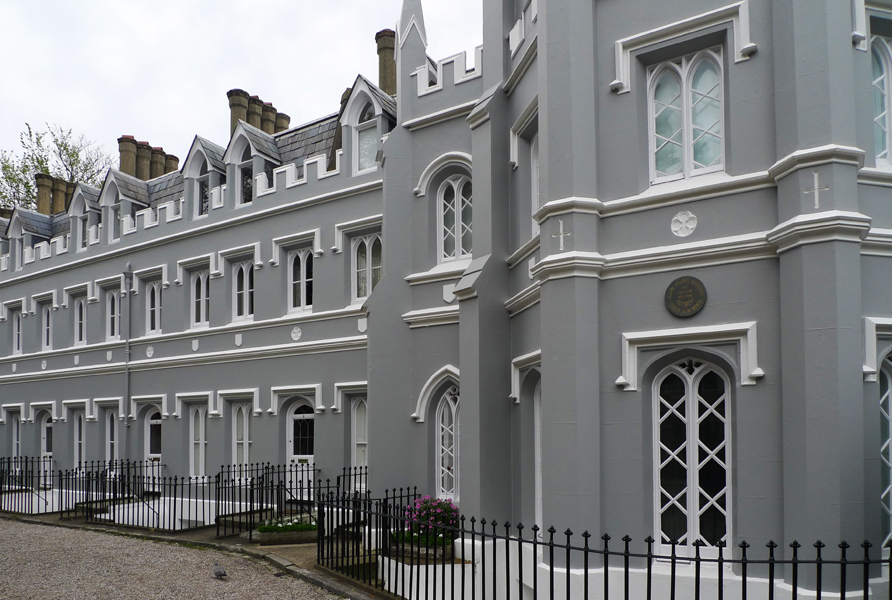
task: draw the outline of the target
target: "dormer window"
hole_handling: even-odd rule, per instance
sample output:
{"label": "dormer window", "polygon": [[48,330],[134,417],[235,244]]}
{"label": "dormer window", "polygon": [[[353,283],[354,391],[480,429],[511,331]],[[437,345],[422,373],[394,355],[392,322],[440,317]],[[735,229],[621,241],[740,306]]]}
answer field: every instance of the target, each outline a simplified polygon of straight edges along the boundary
{"label": "dormer window", "polygon": [[360,113],[357,125],[355,127],[356,134],[355,138],[356,148],[356,172],[362,172],[375,168],[375,163],[378,139],[377,122],[374,107],[372,103],[368,101]]}
{"label": "dormer window", "polygon": [[78,220],[79,233],[80,237],[80,247],[84,248],[88,247],[89,243],[89,223],[88,214],[85,212]]}
{"label": "dormer window", "polygon": [[199,172],[199,177],[197,181],[198,188],[197,192],[197,215],[206,215],[209,211],[209,200],[210,188],[209,175],[207,161],[203,159]]}
{"label": "dormer window", "polygon": [[250,204],[253,199],[253,163],[250,146],[246,146],[238,166],[238,174],[240,186],[238,204]]}

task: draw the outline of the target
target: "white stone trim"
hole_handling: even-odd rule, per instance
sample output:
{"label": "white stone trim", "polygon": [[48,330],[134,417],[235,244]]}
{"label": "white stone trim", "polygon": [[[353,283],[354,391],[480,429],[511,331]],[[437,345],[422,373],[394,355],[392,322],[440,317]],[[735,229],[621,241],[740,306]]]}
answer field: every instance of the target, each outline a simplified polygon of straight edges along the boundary
{"label": "white stone trim", "polygon": [[432,395],[440,384],[447,379],[452,379],[457,385],[460,384],[460,370],[449,363],[434,373],[427,381],[422,388],[417,400],[415,412],[410,416],[418,423],[424,423],[426,411]]}
{"label": "white stone trim", "polygon": [[409,120],[402,123],[402,127],[414,131],[450,120],[468,115],[473,109],[477,101],[472,101],[460,104]]}
{"label": "white stone trim", "polygon": [[26,297],[22,297],[20,298],[16,298],[0,302],[0,322],[5,322],[8,318],[8,314],[10,310],[20,310],[23,318],[29,313],[26,306]]}
{"label": "white stone trim", "polygon": [[509,135],[509,163],[512,169],[517,169],[519,160],[519,141],[521,133],[527,128],[538,115],[539,101],[537,94],[522,112],[511,127]]}
{"label": "white stone trim", "polygon": [[460,278],[472,261],[472,257],[466,257],[456,260],[440,262],[436,266],[425,272],[411,274],[403,278],[411,285],[416,285],[441,281],[446,281]]}
{"label": "white stone trim", "polygon": [[213,411],[209,411],[209,417],[213,416],[219,418],[223,416],[222,411],[223,401],[234,401],[250,399],[252,404],[252,412],[255,417],[262,413],[260,406],[259,388],[243,388],[241,389],[218,390],[216,394],[216,405]]}
{"label": "white stone trim", "polygon": [[866,11],[865,0],[851,0],[853,25],[852,38],[853,45],[856,49],[867,52],[868,47],[867,39],[868,37],[868,20]]}
{"label": "white stone trim", "polygon": [[734,40],[734,61],[737,63],[748,60],[757,49],[756,43],[751,43],[748,0],[740,0],[739,2],[657,28],[615,41],[615,65],[616,79],[610,83],[611,91],[621,94],[631,91],[631,54],[645,47],[674,40],[684,36],[696,34],[716,25],[731,23]]}
{"label": "white stone trim", "polygon": [[[132,274],[135,280],[145,282],[145,280],[152,278],[156,276],[160,277],[161,287],[163,289],[169,288],[168,269],[168,264],[162,264],[133,271]],[[131,291],[131,295],[139,295],[139,286],[133,285]]]}
{"label": "white stone trim", "polygon": [[210,411],[214,396],[214,391],[198,391],[192,392],[175,393],[175,401],[173,417],[178,419],[182,419],[183,404],[199,404],[204,403],[208,405]]}
{"label": "white stone trim", "polygon": [[425,167],[414,190],[414,194],[418,197],[426,196],[427,192],[434,175],[444,168],[451,165],[457,165],[467,170],[470,177],[473,173],[472,168],[472,156],[466,152],[454,151],[442,154]]}
{"label": "white stone trim", "polygon": [[36,306],[47,301],[50,301],[50,305],[53,311],[58,310],[59,306],[57,299],[57,290],[54,289],[40,293],[31,296],[31,301],[30,314],[35,315],[36,313]]}
{"label": "white stone trim", "polygon": [[126,413],[123,396],[113,397],[95,398],[91,399],[91,405],[90,412],[93,416],[92,420],[98,420],[97,413],[98,415],[97,407],[112,407],[117,409],[118,413],[118,418],[121,422],[124,420]]}
{"label": "white stone trim", "polygon": [[755,385],[758,379],[764,376],[763,370],[758,366],[757,345],[757,321],[738,323],[623,333],[621,353],[622,359],[622,373],[617,379],[615,384],[623,387],[623,391],[632,392],[637,391],[639,372],[639,350],[651,348],[713,344],[731,342],[737,344],[740,376],[740,385]]}
{"label": "white stone trim", "polygon": [[402,315],[403,319],[411,329],[443,325],[459,324],[459,305],[453,306],[437,307],[425,309],[413,310]]}
{"label": "white stone trim", "polygon": [[534,306],[540,302],[541,288],[539,282],[533,282],[533,284],[522,290],[505,302],[505,306],[511,318]]}
{"label": "white stone trim", "polygon": [[4,404],[0,404],[0,424],[6,424],[7,420],[7,412],[18,413],[22,422],[27,422],[28,420],[25,414],[26,403],[6,403]]}
{"label": "white stone trim", "polygon": [[312,241],[312,250],[315,257],[321,257],[324,252],[321,246],[321,229],[317,228],[302,232],[279,237],[272,239],[271,246],[271,257],[268,262],[270,266],[275,267],[279,266],[279,256],[283,248],[290,249],[295,246],[308,241]]}
{"label": "white stone trim", "polygon": [[863,166],[865,153],[861,148],[836,144],[828,144],[823,146],[799,149],[782,158],[769,167],[768,172],[775,182],[801,169],[805,169],[828,164],[839,164],[853,166],[860,170]]}
{"label": "white stone trim", "polygon": [[863,240],[861,253],[862,255],[877,256],[892,257],[892,229],[871,228],[867,235]]}
{"label": "white stone trim", "polygon": [[520,59],[516,61],[516,65],[502,87],[503,90],[507,96],[511,96],[519,83],[527,72],[532,64],[538,53],[538,35],[534,35],[526,47]]}
{"label": "white stone trim", "polygon": [[38,411],[44,409],[48,409],[50,412],[52,422],[56,422],[59,421],[57,410],[57,402],[53,399],[48,401],[38,401],[29,403],[30,414],[29,415],[27,421],[33,424],[35,416]]}
{"label": "white stone trim", "polygon": [[832,210],[818,213],[812,213],[799,215],[780,224],[767,234],[768,241],[777,247],[778,254],[803,245],[833,241],[840,241],[860,243],[867,235],[870,227],[871,218],[860,213],[849,211]]}
{"label": "white stone trim", "polygon": [[90,281],[69,286],[63,288],[61,308],[68,308],[73,295],[80,295],[80,292],[83,292],[87,299],[88,304],[98,302],[99,299],[95,292],[94,282]]}
{"label": "white stone trim", "polygon": [[63,410],[59,420],[62,422],[67,422],[68,412],[72,412],[78,410],[83,410],[85,414],[85,420],[95,420],[95,417],[91,411],[93,407],[89,399],[73,399],[71,400],[63,400],[62,403],[64,410]]}
{"label": "white stone trim", "polygon": [[596,198],[586,197],[578,197],[574,196],[549,201],[543,205],[533,214],[533,218],[540,224],[550,217],[558,216],[568,214],[589,214],[600,215],[605,205]]}
{"label": "white stone trim", "polygon": [[168,409],[167,394],[160,394],[138,395],[130,397],[130,404],[131,408],[130,415],[130,419],[137,419],[138,406],[142,404],[156,404],[160,403],[161,407],[161,413],[162,419],[167,419],[170,415]]}
{"label": "white stone trim", "polygon": [[367,391],[368,381],[356,381],[354,382],[336,382],[334,385],[334,393],[333,397],[334,401],[330,409],[335,413],[341,413],[347,396],[349,394],[365,392],[367,396]]}
{"label": "white stone trim", "polygon": [[315,413],[323,413],[325,408],[322,396],[322,383],[314,383],[312,384],[304,384],[284,386],[271,386],[270,407],[267,411],[269,414],[274,416],[278,415],[281,402],[286,398],[294,395],[311,396],[314,404]]}
{"label": "white stone trim", "polygon": [[863,378],[865,382],[877,382],[880,358],[878,355],[878,340],[881,338],[892,338],[892,318],[884,317],[864,317],[864,363],[862,368],[863,374]]}
{"label": "white stone trim", "polygon": [[123,292],[125,288],[125,277],[122,272],[121,274],[95,279],[94,283],[95,287],[101,290],[107,290],[116,286],[118,287],[120,292]]}
{"label": "white stone trim", "polygon": [[219,258],[216,265],[217,269],[209,274],[214,277],[223,275],[222,268],[227,261],[242,260],[246,257],[250,257],[254,270],[262,269],[263,264],[261,257],[261,242],[255,242],[248,244],[242,245],[219,251],[217,253]]}
{"label": "white stone trim", "polygon": [[520,404],[520,390],[522,382],[522,376],[523,372],[534,366],[541,364],[541,349],[513,358],[511,364],[511,392],[509,398],[513,399],[515,404]]}
{"label": "white stone trim", "polygon": [[379,226],[383,223],[383,214],[377,214],[345,222],[335,224],[335,245],[330,249],[333,253],[338,254],[342,253],[344,245],[344,237],[348,234],[357,230]]}
{"label": "white stone trim", "polygon": [[513,59],[517,52],[520,48],[525,38],[525,31],[523,14],[510,31],[507,37],[510,54],[512,59]]}
{"label": "white stone trim", "polygon": [[603,256],[597,252],[577,251],[571,251],[562,253],[550,255],[538,262],[531,270],[533,277],[541,283],[551,280],[574,277],[600,278],[606,262]]}
{"label": "white stone trim", "polygon": [[223,274],[217,265],[217,253],[211,253],[179,260],[177,261],[176,266],[177,275],[174,283],[179,286],[184,285],[186,272],[193,270],[202,270],[205,266],[209,271],[209,276],[213,273],[218,273],[220,277]]}

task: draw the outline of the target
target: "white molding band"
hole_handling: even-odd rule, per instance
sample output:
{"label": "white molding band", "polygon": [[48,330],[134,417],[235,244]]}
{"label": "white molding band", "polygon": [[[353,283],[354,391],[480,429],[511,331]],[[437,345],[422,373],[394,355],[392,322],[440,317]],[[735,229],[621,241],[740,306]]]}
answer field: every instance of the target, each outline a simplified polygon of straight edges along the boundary
{"label": "white molding band", "polygon": [[514,400],[515,404],[520,404],[520,391],[523,372],[534,366],[541,364],[541,349],[519,356],[513,359],[511,365],[511,393],[509,397]]}
{"label": "white molding band", "polygon": [[222,275],[221,270],[218,268],[217,253],[211,253],[183,259],[177,261],[177,276],[174,282],[177,285],[183,285],[185,280],[185,273],[190,270],[201,270],[202,267],[208,267],[209,274],[216,273]]}
{"label": "white molding band", "polygon": [[167,419],[170,415],[168,410],[167,395],[165,394],[137,395],[130,397],[130,404],[131,408],[130,415],[130,419],[135,420],[137,419],[137,406],[141,404],[153,404],[160,403],[162,419]]}
{"label": "white molding band", "polygon": [[281,402],[291,396],[298,395],[311,397],[316,414],[324,412],[325,408],[322,397],[322,383],[315,383],[313,384],[307,384],[284,386],[271,386],[270,407],[267,412],[271,415],[276,416],[278,415]]}
{"label": "white molding band", "polygon": [[52,422],[56,422],[59,420],[57,410],[57,404],[55,400],[51,400],[49,401],[41,401],[29,403],[30,413],[27,420],[32,423],[34,422],[36,412],[43,409],[49,410],[50,412]]}
{"label": "white molding band", "polygon": [[116,397],[109,397],[93,398],[91,401],[91,413],[94,417],[94,420],[97,420],[97,407],[112,407],[118,409],[118,421],[124,421],[126,413],[125,405],[123,396]]}
{"label": "white molding band", "polygon": [[243,388],[245,389],[218,390],[216,396],[217,400],[215,410],[209,412],[209,416],[222,417],[222,413],[221,409],[223,400],[226,400],[231,402],[251,398],[253,407],[252,412],[254,416],[260,415],[262,411],[260,407],[259,388]]}
{"label": "white molding band", "polygon": [[615,41],[616,79],[610,83],[611,91],[621,94],[631,91],[631,53],[649,46],[700,32],[717,25],[731,23],[734,39],[734,61],[737,63],[748,60],[757,50],[757,45],[751,42],[748,4],[748,0],[742,0],[733,4],[686,19]]}
{"label": "white molding band", "polygon": [[536,95],[522,112],[510,129],[509,138],[509,163],[513,170],[518,167],[519,159],[519,140],[521,135],[538,115],[538,110],[539,104],[538,95]]}
{"label": "white molding band", "polygon": [[878,353],[878,342],[879,338],[892,338],[892,318],[880,317],[864,317],[864,361],[862,369],[863,373],[863,380],[866,382],[877,382],[880,360]]}
{"label": "white molding band", "polygon": [[344,245],[343,241],[345,236],[351,232],[370,227],[383,224],[383,214],[377,214],[345,222],[335,224],[335,245],[330,249],[333,253],[338,254],[342,253]]}
{"label": "white molding band", "polygon": [[424,385],[417,399],[415,412],[410,416],[418,423],[423,423],[425,420],[425,414],[432,395],[435,391],[445,380],[452,379],[458,384],[460,383],[460,372],[458,368],[452,365],[445,365],[431,376]]}
{"label": "white molding band", "polygon": [[324,251],[321,246],[321,229],[317,228],[302,232],[279,237],[272,239],[271,250],[271,257],[268,262],[269,265],[275,267],[279,265],[279,255],[282,248],[289,250],[298,245],[308,241],[312,242],[312,249],[314,257],[321,257]]}
{"label": "white molding band", "polygon": [[867,216],[860,213],[848,211],[831,210],[818,213],[802,214],[780,224],[767,234],[768,242],[777,247],[778,254],[803,245],[833,241],[855,242],[860,244],[869,232],[871,219]]}
{"label": "white molding band", "polygon": [[342,408],[348,394],[357,394],[364,391],[367,394],[368,381],[357,381],[353,382],[336,382],[334,385],[334,401],[330,409],[335,413],[342,413]]}
{"label": "white molding band", "polygon": [[95,420],[94,415],[90,412],[93,407],[89,399],[74,399],[70,400],[63,400],[62,403],[64,409],[60,418],[60,421],[67,422],[68,411],[72,411],[83,410],[85,415],[85,420],[91,421]]}
{"label": "white molding band", "polygon": [[263,264],[261,257],[261,242],[255,242],[218,251],[217,270],[210,273],[211,276],[218,276],[222,275],[222,269],[227,261],[239,261],[250,256],[254,269],[258,270],[262,268]]}
{"label": "white molding band", "polygon": [[455,324],[459,324],[459,305],[438,307],[425,309],[413,310],[402,315],[402,319],[412,329],[443,325]]}
{"label": "white molding band", "polygon": [[5,403],[0,405],[0,424],[6,424],[7,420],[7,413],[10,412],[19,414],[19,418],[23,423],[28,421],[25,411],[26,403]]}
{"label": "white molding band", "polygon": [[444,168],[451,165],[458,165],[472,172],[472,158],[470,154],[456,151],[443,154],[435,159],[424,169],[414,190],[414,194],[418,197],[426,195],[429,186],[432,179],[435,174]]}
{"label": "white molding band", "polygon": [[639,350],[650,348],[699,345],[732,342],[737,344],[739,357],[740,385],[756,385],[756,380],[764,376],[764,371],[758,366],[757,349],[757,323],[753,321],[738,323],[635,332],[622,333],[622,374],[617,379],[615,384],[623,387],[623,391],[632,392],[637,391],[639,372]]}
{"label": "white molding band", "polygon": [[[162,264],[133,271],[132,275],[135,280],[144,281],[155,276],[159,276],[162,284],[162,289],[166,289],[169,287],[168,270],[167,262]],[[139,291],[138,290],[139,286],[132,286],[131,293],[133,295],[138,295]]]}
{"label": "white molding band", "polygon": [[182,418],[182,408],[183,404],[195,404],[206,403],[209,407],[210,410],[214,395],[214,391],[200,391],[196,392],[175,393],[175,410],[172,416],[176,418]]}

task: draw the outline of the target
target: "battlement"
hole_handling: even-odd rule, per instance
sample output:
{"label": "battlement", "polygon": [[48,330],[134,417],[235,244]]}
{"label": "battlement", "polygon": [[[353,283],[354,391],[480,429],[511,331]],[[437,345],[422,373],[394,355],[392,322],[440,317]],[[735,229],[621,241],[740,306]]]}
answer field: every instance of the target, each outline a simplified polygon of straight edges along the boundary
{"label": "battlement", "polygon": [[456,86],[478,78],[482,77],[482,59],[483,45],[475,47],[475,68],[467,70],[467,57],[465,51],[452,55],[437,62],[435,66],[428,63],[419,67],[410,75],[416,78],[417,96],[422,97],[443,90],[447,75],[447,65],[452,64],[452,73],[451,84]]}

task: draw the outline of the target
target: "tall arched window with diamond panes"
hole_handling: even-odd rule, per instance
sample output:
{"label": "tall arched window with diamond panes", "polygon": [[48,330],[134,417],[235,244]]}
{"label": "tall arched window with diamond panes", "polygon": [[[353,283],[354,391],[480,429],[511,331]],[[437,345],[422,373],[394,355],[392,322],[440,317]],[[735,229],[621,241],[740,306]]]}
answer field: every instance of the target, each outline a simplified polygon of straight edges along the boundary
{"label": "tall arched window with diamond panes", "polygon": [[472,252],[472,184],[470,179],[462,174],[447,178],[440,187],[438,195],[439,207],[439,225],[440,229],[439,244],[439,257],[441,261],[456,259],[470,256]]}
{"label": "tall arched window with diamond panes", "polygon": [[233,318],[237,320],[252,318],[254,313],[254,269],[252,261],[244,261],[233,266],[233,271],[235,282],[233,289],[234,293],[233,306]]}
{"label": "tall arched window with diamond panes", "polygon": [[651,182],[656,183],[685,178],[722,170],[724,158],[722,58],[720,49],[716,48],[662,63],[651,68],[648,79],[651,135],[650,162]]}
{"label": "tall arched window with diamond panes", "polygon": [[695,359],[688,359],[669,366],[657,377],[654,384],[654,444],[655,528],[659,535],[658,543],[666,549],[673,540],[678,542],[679,553],[693,553],[693,543],[698,539],[706,545],[701,551],[707,553],[721,542],[730,543],[731,509],[730,434],[729,417],[730,386],[728,377],[715,366]]}
{"label": "tall arched window with diamond panes", "polygon": [[878,165],[889,165],[890,161],[889,149],[890,145],[890,129],[889,125],[890,103],[890,65],[892,65],[892,46],[889,39],[881,37],[873,37],[871,48],[872,76],[874,150]]}
{"label": "tall arched window with diamond panes", "polygon": [[353,239],[354,276],[353,295],[354,300],[360,300],[368,296],[380,280],[383,274],[383,267],[382,256],[383,248],[380,234],[371,234]]}
{"label": "tall arched window with diamond panes", "polygon": [[437,475],[437,496],[443,498],[458,499],[459,489],[459,390],[458,386],[451,386],[442,396],[438,404],[436,420],[437,434]]}
{"label": "tall arched window with diamond panes", "polygon": [[881,462],[880,487],[882,507],[882,530],[883,542],[882,547],[886,547],[892,540],[892,358],[886,362],[886,367],[880,371],[880,440]]}

